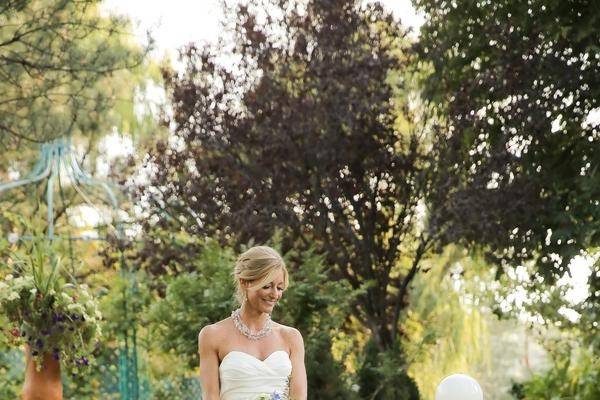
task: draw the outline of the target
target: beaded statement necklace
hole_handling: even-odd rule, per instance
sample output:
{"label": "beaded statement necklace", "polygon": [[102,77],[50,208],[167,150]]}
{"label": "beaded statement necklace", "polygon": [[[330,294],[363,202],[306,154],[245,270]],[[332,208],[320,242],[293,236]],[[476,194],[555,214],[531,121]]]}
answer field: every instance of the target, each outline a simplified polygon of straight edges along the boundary
{"label": "beaded statement necklace", "polygon": [[271,331],[272,327],[272,323],[270,315],[268,316],[266,321],[262,329],[255,333],[244,323],[241,317],[241,308],[232,311],[231,316],[235,326],[244,336],[252,340],[259,340],[263,338],[268,335]]}

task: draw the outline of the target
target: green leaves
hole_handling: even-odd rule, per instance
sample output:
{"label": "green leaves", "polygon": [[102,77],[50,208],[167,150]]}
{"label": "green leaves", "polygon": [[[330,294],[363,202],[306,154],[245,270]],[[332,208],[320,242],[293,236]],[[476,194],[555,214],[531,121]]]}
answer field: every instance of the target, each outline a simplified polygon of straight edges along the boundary
{"label": "green leaves", "polygon": [[[586,123],[587,116],[600,105],[600,57],[591,44],[599,39],[590,32],[590,24],[597,26],[599,12],[591,9],[592,2],[501,1],[487,2],[426,0],[414,2],[427,15],[419,42],[420,62],[434,66],[434,71],[423,80],[428,98],[434,103],[446,122],[446,132],[439,145],[444,156],[441,168],[446,173],[435,186],[437,192],[431,200],[440,222],[448,227],[446,241],[482,245],[498,262],[517,263],[533,259],[548,282],[563,274],[570,259],[580,251],[596,245],[600,208],[597,203],[600,177],[591,167],[600,163],[599,127]],[[544,262],[552,252],[563,256],[561,263]],[[553,232],[551,241],[545,241],[549,229]]]}
{"label": "green leaves", "polygon": [[113,74],[139,66],[145,55],[145,51],[136,47],[123,33],[129,28],[123,19],[100,17],[97,0],[74,1],[54,0],[35,0],[21,3],[19,7],[13,4],[0,8],[0,16],[3,22],[0,28],[0,74],[3,78],[0,83],[0,91],[3,97],[0,106],[0,149],[12,149],[24,142],[28,144],[49,140],[80,129],[85,136],[106,117],[102,113],[109,111],[115,95],[119,90],[109,84]]}
{"label": "green leaves", "polygon": [[22,250],[25,255],[17,253],[12,255],[17,261],[2,266],[9,272],[0,282],[0,312],[11,324],[2,328],[4,334],[8,336],[13,344],[21,345],[26,344],[38,366],[46,353],[62,361],[64,367],[77,374],[81,368],[88,367],[92,360],[91,354],[97,339],[101,334],[100,321],[101,317],[96,300],[89,292],[87,286],[70,283],[65,283],[65,278],[55,246],[42,238],[32,242]]}
{"label": "green leaves", "polygon": [[546,372],[534,376],[527,381],[514,383],[511,392],[516,399],[540,400],[545,399],[563,399],[594,400],[600,396],[600,392],[597,383],[600,378],[600,361],[589,348],[581,347],[572,348],[569,344],[554,348],[550,353],[553,364]]}
{"label": "green leaves", "polygon": [[234,286],[231,274],[235,259],[232,251],[226,248],[222,248],[212,241],[203,246],[201,252],[195,257],[187,260],[189,272],[176,275],[165,279],[166,291],[164,298],[156,302],[148,311],[147,318],[152,325],[158,347],[167,352],[174,351],[178,354],[185,357],[186,363],[191,366],[196,366],[198,362],[197,355],[197,339],[200,329],[210,323],[216,322],[229,316],[234,307]]}

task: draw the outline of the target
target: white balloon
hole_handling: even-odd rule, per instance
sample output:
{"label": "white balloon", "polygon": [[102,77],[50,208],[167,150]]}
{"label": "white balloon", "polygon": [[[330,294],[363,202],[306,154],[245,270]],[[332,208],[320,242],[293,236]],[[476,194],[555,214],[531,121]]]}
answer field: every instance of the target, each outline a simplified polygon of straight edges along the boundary
{"label": "white balloon", "polygon": [[436,391],[435,400],[483,400],[483,392],[477,381],[468,375],[460,374],[453,374],[443,379],[438,386]]}

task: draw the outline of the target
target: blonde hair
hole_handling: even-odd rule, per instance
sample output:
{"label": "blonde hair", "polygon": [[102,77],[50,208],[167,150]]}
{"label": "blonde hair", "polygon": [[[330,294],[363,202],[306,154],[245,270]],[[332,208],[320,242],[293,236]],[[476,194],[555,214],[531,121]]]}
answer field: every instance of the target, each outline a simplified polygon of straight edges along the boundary
{"label": "blonde hair", "polygon": [[241,279],[251,283],[250,288],[254,288],[262,286],[272,281],[279,271],[283,271],[284,287],[284,291],[289,286],[289,277],[287,269],[283,260],[277,251],[270,247],[266,246],[255,246],[242,253],[238,258],[235,265],[233,273],[234,282],[236,287],[236,299],[241,306],[245,299],[245,288],[241,285],[240,280]]}

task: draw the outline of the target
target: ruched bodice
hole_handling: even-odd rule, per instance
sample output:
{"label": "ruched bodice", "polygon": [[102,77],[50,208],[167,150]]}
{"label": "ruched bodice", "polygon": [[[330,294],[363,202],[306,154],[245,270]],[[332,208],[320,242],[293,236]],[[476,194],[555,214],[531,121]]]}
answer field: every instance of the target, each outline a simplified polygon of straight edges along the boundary
{"label": "ruched bodice", "polygon": [[220,385],[220,400],[255,400],[260,394],[271,394],[275,392],[280,394],[282,399],[287,398],[287,390],[288,380],[292,370],[291,359],[286,351],[280,350],[272,353],[265,360],[261,360],[247,353],[239,351],[230,351],[223,359],[219,367]]}

